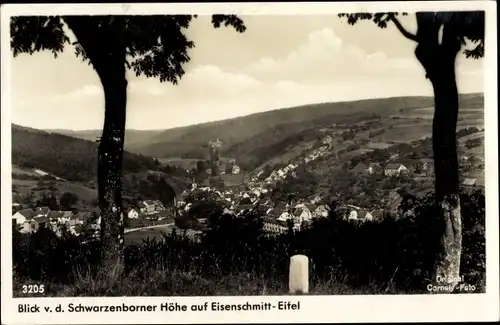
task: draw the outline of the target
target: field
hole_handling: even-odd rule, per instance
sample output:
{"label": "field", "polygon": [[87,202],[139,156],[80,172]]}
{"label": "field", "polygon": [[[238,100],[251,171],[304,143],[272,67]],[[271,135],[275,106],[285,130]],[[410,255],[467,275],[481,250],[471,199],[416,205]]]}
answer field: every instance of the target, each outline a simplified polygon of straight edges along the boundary
{"label": "field", "polygon": [[384,142],[371,142],[367,144],[366,143],[365,148],[370,149],[386,149],[390,147],[391,145],[391,144]]}
{"label": "field", "polygon": [[405,143],[424,138],[431,135],[431,124],[404,124],[402,125],[395,125],[390,128],[386,129],[386,132],[380,135],[371,138],[375,141],[386,142]]}
{"label": "field", "polygon": [[483,142],[484,140],[484,132],[478,132],[459,138],[458,141],[460,143],[464,143],[468,140],[479,138],[483,138]]}
{"label": "field", "polygon": [[342,159],[349,159],[353,157],[362,155],[369,152],[374,151],[371,149],[361,148],[363,149],[360,149],[348,152],[343,155],[342,154]]}
{"label": "field", "polygon": [[[13,174],[12,179],[12,184],[13,192],[22,195],[32,192],[36,195],[42,194],[45,190],[40,190],[36,189],[38,181],[38,179],[18,179],[15,175],[25,175],[39,178],[42,176],[29,169],[13,165],[12,170]],[[71,182],[62,180],[56,180],[58,181],[53,181],[55,185],[57,195],[61,195],[62,193],[69,192],[75,193],[79,198],[82,205],[88,208],[97,197],[97,192],[96,190],[75,182]],[[48,184],[48,181],[44,181],[45,184]]]}
{"label": "field", "polygon": [[185,169],[191,169],[196,167],[196,164],[199,159],[194,159],[175,157],[171,157],[173,158],[158,158],[158,159],[162,164],[167,165],[171,165],[184,168]]}

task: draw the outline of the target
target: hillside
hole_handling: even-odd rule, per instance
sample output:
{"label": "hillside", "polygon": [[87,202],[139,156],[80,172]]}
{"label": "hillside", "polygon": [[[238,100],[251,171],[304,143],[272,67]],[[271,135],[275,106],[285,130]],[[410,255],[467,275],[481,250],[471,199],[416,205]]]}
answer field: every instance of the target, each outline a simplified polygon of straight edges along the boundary
{"label": "hillside", "polygon": [[[314,104],[281,109],[230,119],[176,128],[161,131],[157,130],[145,131],[127,130],[125,148],[129,151],[157,158],[161,161],[175,162],[175,165],[192,168],[197,159],[207,158],[207,142],[218,137],[223,143],[222,156],[235,158],[244,169],[251,171],[270,160],[277,162],[283,162],[282,158],[290,156],[292,151],[301,151],[300,147],[321,137],[321,130],[334,127],[335,130],[349,129],[349,125],[371,121],[378,121],[383,128],[389,128],[385,134],[374,138],[380,143],[372,145],[385,147],[385,142],[406,142],[425,137],[430,135],[433,111],[433,97],[397,97],[393,98],[373,99],[347,102]],[[459,128],[474,126],[481,128],[484,124],[483,112],[484,104],[483,94],[463,94],[460,99],[461,109],[458,124]],[[54,130],[59,133],[81,138],[94,139],[101,133],[97,130],[83,131]]]}
{"label": "hillside", "polygon": [[[97,157],[98,143],[80,139],[64,135],[49,133],[44,131],[23,127],[16,125],[12,125],[12,164],[28,168],[37,168],[64,179],[70,181],[88,182],[96,179],[97,171]],[[156,162],[153,158],[137,154],[126,152],[124,154],[124,173],[131,173],[159,168]]]}
{"label": "hillside", "polygon": [[[345,124],[354,123],[375,118],[382,118],[394,115],[403,115],[410,114],[415,110],[433,107],[433,97],[397,97],[393,98],[373,99],[348,102],[314,104],[276,110],[220,121],[167,130],[142,142],[128,146],[128,150],[159,158],[179,157],[184,158],[203,158],[206,152],[206,144],[209,139],[219,138],[224,143],[222,153],[226,157],[234,157],[238,160],[256,159],[252,153],[256,150],[272,151],[279,147],[281,142],[294,141],[291,137],[296,137],[303,132],[314,132],[321,128],[327,127],[335,124]],[[474,109],[482,108],[484,104],[483,94],[466,94],[461,96],[461,106]]]}
{"label": "hillside", "polygon": [[186,158],[191,157],[204,151],[202,148],[209,139],[219,138],[227,148],[253,137],[267,130],[277,129],[280,125],[284,126],[280,133],[292,134],[301,131],[302,124],[314,120],[320,121],[322,118],[343,115],[350,115],[354,113],[375,114],[388,114],[401,108],[416,107],[426,107],[432,104],[432,98],[416,97],[404,97],[400,98],[392,98],[333,103],[314,104],[281,109],[230,119],[168,130],[150,139],[151,143],[137,143],[129,148],[129,150],[160,158],[185,156]]}
{"label": "hillside", "polygon": [[[149,139],[165,131],[163,130],[126,130],[125,139],[125,147],[129,146],[139,142],[140,143],[145,142]],[[85,140],[91,141],[95,141],[101,136],[102,130],[85,130],[79,131],[60,129],[45,129],[46,132],[59,134],[73,137]]]}

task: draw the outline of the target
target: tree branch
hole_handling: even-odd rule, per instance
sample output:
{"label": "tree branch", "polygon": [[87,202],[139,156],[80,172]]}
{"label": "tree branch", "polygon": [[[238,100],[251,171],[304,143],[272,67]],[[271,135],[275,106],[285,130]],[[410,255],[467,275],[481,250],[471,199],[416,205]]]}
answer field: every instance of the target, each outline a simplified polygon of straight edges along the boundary
{"label": "tree branch", "polygon": [[407,38],[413,41],[418,42],[418,40],[417,36],[409,32],[405,29],[397,18],[393,15],[392,16],[391,14],[390,19],[395,25],[400,32]]}

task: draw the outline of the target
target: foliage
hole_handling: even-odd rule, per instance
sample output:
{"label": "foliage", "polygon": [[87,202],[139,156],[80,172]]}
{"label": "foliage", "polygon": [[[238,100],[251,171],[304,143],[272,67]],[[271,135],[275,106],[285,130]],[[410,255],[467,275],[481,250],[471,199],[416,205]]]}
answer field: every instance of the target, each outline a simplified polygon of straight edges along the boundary
{"label": "foliage", "polygon": [[50,194],[44,193],[40,199],[36,201],[36,207],[48,207],[49,209],[54,211],[59,210],[59,204],[57,198],[52,194]]}
{"label": "foliage", "polygon": [[59,200],[61,207],[64,210],[70,210],[73,206],[73,205],[77,203],[79,199],[77,195],[74,193],[68,192],[66,192],[62,194]]}
{"label": "foliage", "polygon": [[[65,33],[63,27],[65,22],[79,37],[85,37],[72,43],[75,49],[75,55],[90,63],[96,64],[95,60],[97,53],[87,53],[88,49],[87,37],[91,37],[97,43],[105,42],[108,46],[123,47],[127,56],[126,66],[134,71],[137,76],[158,77],[162,82],[167,81],[176,84],[185,72],[182,66],[190,60],[187,50],[194,47],[194,43],[185,36],[184,32],[190,25],[192,19],[198,17],[190,15],[165,15],[143,16],[28,16],[12,17],[10,24],[11,40],[10,45],[15,57],[22,53],[32,54],[39,51],[48,50],[52,52],[55,57],[64,50],[66,45],[70,44],[70,39]],[[218,28],[222,25],[234,27],[236,31],[241,33],[247,30],[241,19],[234,15],[213,15],[212,20],[213,27]],[[81,28],[86,30],[87,36],[79,33]]]}
{"label": "foliage", "polygon": [[[443,25],[451,25],[456,32],[461,44],[465,46],[472,41],[475,45],[471,48],[464,47],[463,52],[467,58],[477,59],[484,56],[485,11],[457,11],[455,12],[417,12],[417,20],[437,22]],[[416,42],[422,42],[419,33],[415,35],[408,32],[402,25],[398,19],[399,15],[407,16],[407,13],[385,12],[377,13],[354,13],[350,14],[344,13],[338,15],[342,18],[347,18],[347,23],[353,25],[362,20],[370,20],[380,28],[386,28],[389,23],[393,23],[403,36]]]}

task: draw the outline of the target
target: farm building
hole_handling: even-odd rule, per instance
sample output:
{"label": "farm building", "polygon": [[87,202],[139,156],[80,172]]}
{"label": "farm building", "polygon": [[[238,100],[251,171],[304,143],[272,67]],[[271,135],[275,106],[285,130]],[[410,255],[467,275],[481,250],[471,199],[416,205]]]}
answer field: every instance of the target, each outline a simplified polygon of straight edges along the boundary
{"label": "farm building", "polygon": [[400,164],[389,164],[385,167],[384,171],[384,175],[387,176],[398,176],[402,173],[407,172],[408,170],[404,165]]}

